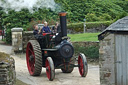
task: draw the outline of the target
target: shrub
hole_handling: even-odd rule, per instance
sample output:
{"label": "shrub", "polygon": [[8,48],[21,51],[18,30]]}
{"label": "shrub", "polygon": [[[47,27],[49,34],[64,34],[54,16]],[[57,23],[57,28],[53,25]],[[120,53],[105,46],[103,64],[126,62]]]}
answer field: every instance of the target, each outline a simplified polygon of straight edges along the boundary
{"label": "shrub", "polygon": [[103,16],[100,16],[101,21],[104,20],[108,21],[113,19],[112,18],[109,14],[105,13],[103,14],[101,15]]}
{"label": "shrub", "polygon": [[11,44],[12,40],[11,31],[11,29],[7,29],[6,34],[6,43]]}
{"label": "shrub", "polygon": [[87,20],[88,21],[92,21],[90,22],[95,21],[99,21],[99,18],[93,13],[89,13],[85,16]]}
{"label": "shrub", "polygon": [[73,47],[74,45],[75,55],[79,55],[79,53],[84,53],[85,54],[87,58],[94,59],[98,59],[99,57],[99,47],[97,46],[91,46],[85,47],[81,46],[78,44],[74,44]]}
{"label": "shrub", "polygon": [[120,15],[118,15],[114,21],[118,21],[117,20],[122,18],[128,15],[126,12],[122,12],[124,13],[120,13]]}

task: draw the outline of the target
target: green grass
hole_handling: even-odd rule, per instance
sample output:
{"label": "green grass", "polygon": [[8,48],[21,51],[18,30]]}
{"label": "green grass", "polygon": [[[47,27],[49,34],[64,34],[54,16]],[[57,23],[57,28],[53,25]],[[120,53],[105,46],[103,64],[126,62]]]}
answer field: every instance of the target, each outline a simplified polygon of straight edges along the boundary
{"label": "green grass", "polygon": [[68,35],[71,39],[72,42],[79,41],[98,41],[98,34],[100,33],[82,33],[80,34],[68,34]]}

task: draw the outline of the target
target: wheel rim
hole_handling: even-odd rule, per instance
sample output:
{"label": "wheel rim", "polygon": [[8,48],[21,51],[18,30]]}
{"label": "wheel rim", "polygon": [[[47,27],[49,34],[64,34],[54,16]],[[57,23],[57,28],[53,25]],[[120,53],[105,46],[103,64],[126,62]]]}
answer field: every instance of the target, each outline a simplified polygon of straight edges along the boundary
{"label": "wheel rim", "polygon": [[79,70],[81,77],[83,75],[84,71],[84,67],[82,58],[79,56],[78,59]]}
{"label": "wheel rim", "polygon": [[35,66],[35,56],[33,48],[31,44],[32,43],[28,43],[26,51],[26,57],[28,70],[31,76],[32,75],[34,74]]}
{"label": "wheel rim", "polygon": [[50,65],[48,60],[46,60],[46,73],[49,80],[51,77],[51,70]]}

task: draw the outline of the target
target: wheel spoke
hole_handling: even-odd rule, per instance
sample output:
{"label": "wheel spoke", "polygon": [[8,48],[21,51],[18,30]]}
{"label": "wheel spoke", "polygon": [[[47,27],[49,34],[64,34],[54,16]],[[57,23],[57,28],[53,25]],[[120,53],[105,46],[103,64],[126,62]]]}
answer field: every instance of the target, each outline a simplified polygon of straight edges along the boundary
{"label": "wheel spoke", "polygon": [[35,63],[35,62],[31,62],[33,66]]}
{"label": "wheel spoke", "polygon": [[81,76],[83,76],[84,72],[84,65],[83,60],[81,56],[78,57],[79,70]]}
{"label": "wheel spoke", "polygon": [[34,49],[29,48],[29,52],[31,53],[29,57],[28,56],[29,60],[30,71],[33,73],[34,71],[35,65],[34,67],[35,63],[35,56],[33,50]]}
{"label": "wheel spoke", "polygon": [[32,67],[35,63],[31,61],[29,64],[30,66],[31,69]]}
{"label": "wheel spoke", "polygon": [[29,47],[29,51],[32,53],[33,52]]}
{"label": "wheel spoke", "polygon": [[34,63],[31,67],[31,71],[34,72]]}
{"label": "wheel spoke", "polygon": [[81,57],[81,73],[83,76],[83,62]]}
{"label": "wheel spoke", "polygon": [[33,56],[34,54],[34,53],[32,49],[30,47],[29,50],[30,51]]}
{"label": "wheel spoke", "polygon": [[49,80],[51,75],[50,74],[51,70],[50,72],[50,66],[48,60],[46,60],[46,73]]}

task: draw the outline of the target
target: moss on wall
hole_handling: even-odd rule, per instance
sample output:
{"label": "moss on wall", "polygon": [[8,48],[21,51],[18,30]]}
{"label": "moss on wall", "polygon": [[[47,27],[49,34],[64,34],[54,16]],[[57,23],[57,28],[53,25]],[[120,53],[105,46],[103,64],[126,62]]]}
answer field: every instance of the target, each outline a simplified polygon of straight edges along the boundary
{"label": "moss on wall", "polygon": [[8,58],[10,58],[8,54],[1,52],[0,53],[0,62],[8,62]]}

